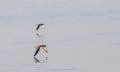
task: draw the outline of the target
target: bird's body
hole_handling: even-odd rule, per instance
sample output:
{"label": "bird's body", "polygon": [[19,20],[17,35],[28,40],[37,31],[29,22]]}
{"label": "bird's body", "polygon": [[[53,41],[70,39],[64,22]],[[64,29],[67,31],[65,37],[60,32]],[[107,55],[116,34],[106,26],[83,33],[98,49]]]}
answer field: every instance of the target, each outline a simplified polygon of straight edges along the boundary
{"label": "bird's body", "polygon": [[36,32],[40,27],[44,27],[44,24],[38,24],[36,28]]}
{"label": "bird's body", "polygon": [[41,47],[46,53],[48,53],[47,46],[45,45],[40,45],[36,47],[36,50],[34,55],[35,57],[38,53]]}

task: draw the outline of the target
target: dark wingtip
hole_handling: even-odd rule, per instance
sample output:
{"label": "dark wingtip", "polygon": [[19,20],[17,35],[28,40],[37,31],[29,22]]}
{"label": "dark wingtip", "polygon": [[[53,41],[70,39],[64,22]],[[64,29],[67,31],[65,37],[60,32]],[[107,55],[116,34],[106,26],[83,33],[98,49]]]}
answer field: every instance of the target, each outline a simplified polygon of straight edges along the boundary
{"label": "dark wingtip", "polygon": [[36,52],[33,57],[34,57],[38,54]]}

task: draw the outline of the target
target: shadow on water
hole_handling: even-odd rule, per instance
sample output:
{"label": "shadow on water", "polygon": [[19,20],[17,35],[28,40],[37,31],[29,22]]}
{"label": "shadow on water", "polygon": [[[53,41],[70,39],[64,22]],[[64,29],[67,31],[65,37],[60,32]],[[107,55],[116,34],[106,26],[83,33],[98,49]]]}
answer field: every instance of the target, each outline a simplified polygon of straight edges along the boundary
{"label": "shadow on water", "polygon": [[41,61],[35,57],[33,57],[36,64],[37,63]]}
{"label": "shadow on water", "polygon": [[37,38],[39,38],[39,39],[43,37],[43,35],[38,33],[36,33]]}
{"label": "shadow on water", "polygon": [[45,57],[42,59],[41,60],[36,57],[32,57],[34,58],[34,62],[37,63],[47,63],[48,61],[48,57]]}

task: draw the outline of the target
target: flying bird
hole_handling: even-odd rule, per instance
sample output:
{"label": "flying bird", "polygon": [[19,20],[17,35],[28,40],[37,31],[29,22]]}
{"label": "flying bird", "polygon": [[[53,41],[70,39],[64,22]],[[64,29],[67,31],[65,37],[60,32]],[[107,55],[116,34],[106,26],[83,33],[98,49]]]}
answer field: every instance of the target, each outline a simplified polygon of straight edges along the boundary
{"label": "flying bird", "polygon": [[36,47],[36,50],[34,55],[35,57],[38,53],[41,47],[46,53],[48,53],[47,46],[45,45],[40,45]]}
{"label": "flying bird", "polygon": [[36,28],[36,32],[40,27],[44,27],[44,24],[40,23],[42,24],[38,24]]}

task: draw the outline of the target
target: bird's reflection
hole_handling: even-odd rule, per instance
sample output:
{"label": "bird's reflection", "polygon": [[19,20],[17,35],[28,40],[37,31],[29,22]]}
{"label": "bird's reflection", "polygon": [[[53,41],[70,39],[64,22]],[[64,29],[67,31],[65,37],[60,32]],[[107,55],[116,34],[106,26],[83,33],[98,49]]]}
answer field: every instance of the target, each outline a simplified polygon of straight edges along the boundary
{"label": "bird's reflection", "polygon": [[36,57],[34,55],[33,59],[34,57],[34,62],[37,63],[47,63],[48,61],[48,57],[46,57],[40,60]]}
{"label": "bird's reflection", "polygon": [[48,57],[46,57],[39,62],[41,63],[47,63],[48,61]]}
{"label": "bird's reflection", "polygon": [[36,34],[37,38],[42,38],[43,36],[41,34],[37,33]]}
{"label": "bird's reflection", "polygon": [[36,64],[37,63],[41,61],[39,60],[35,57],[33,57]]}

